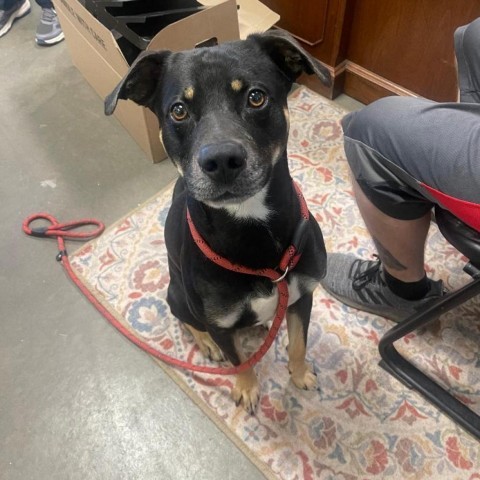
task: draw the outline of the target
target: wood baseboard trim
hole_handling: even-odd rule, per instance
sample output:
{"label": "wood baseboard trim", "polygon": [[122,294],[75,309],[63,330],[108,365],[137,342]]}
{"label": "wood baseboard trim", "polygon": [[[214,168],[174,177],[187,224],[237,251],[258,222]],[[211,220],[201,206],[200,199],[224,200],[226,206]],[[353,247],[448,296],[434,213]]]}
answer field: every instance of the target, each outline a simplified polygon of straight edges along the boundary
{"label": "wood baseboard trim", "polygon": [[346,94],[365,104],[368,104],[382,97],[395,95],[402,96],[418,97],[419,95],[412,91],[403,87],[348,60],[345,60],[334,68],[328,65],[332,78],[332,83],[331,87],[325,87],[315,76],[301,75],[298,82],[325,96],[332,99],[342,93]]}
{"label": "wood baseboard trim", "polygon": [[392,95],[418,97],[419,95],[414,92],[399,85],[359,65],[347,60],[344,63],[345,78],[344,85],[344,93],[366,104],[370,103],[379,98]]}

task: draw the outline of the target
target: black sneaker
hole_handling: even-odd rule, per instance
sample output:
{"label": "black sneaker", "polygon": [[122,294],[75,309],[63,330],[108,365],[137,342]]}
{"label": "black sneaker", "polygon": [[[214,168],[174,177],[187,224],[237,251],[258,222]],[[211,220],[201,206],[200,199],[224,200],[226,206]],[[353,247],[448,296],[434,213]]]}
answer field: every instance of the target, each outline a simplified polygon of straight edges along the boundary
{"label": "black sneaker", "polygon": [[341,302],[351,307],[387,318],[397,322],[402,321],[434,300],[439,298],[445,294],[442,280],[436,281],[430,280],[430,290],[423,299],[412,301],[406,300],[394,294],[388,287],[383,279],[380,259],[372,261],[358,259],[352,255],[334,253],[327,256],[327,273],[321,283],[325,290]]}
{"label": "black sneaker", "polygon": [[0,10],[0,37],[6,34],[10,29],[14,21],[26,15],[30,12],[30,4],[29,0],[25,0],[16,2],[9,10]]}

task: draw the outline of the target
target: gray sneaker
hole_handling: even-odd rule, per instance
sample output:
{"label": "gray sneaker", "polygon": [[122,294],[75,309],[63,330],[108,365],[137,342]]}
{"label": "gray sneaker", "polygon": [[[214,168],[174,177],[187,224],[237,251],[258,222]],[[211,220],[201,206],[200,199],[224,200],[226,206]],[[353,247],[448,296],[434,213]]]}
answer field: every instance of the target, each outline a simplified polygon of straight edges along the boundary
{"label": "gray sneaker", "polygon": [[390,290],[383,279],[380,259],[372,261],[358,259],[352,255],[334,253],[327,256],[327,274],[321,283],[325,290],[341,302],[351,307],[387,318],[399,323],[431,302],[446,294],[441,280],[437,281],[430,280],[430,289],[426,296],[420,300],[410,301],[397,296]]}
{"label": "gray sneaker", "polygon": [[50,46],[58,43],[64,39],[64,34],[62,30],[56,13],[53,8],[42,8],[42,12],[39,24],[38,25],[35,39],[37,44],[41,46]]}
{"label": "gray sneaker", "polygon": [[29,0],[25,0],[16,2],[10,9],[6,10],[0,10],[0,37],[6,34],[10,29],[15,20],[22,18],[30,12],[30,4]]}

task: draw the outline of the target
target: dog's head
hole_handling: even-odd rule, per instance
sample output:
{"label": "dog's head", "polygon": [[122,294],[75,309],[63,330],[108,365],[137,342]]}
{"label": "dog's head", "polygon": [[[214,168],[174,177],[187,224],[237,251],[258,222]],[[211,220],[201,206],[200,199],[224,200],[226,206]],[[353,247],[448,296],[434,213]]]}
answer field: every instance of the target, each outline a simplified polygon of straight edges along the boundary
{"label": "dog's head", "polygon": [[215,207],[240,203],[262,190],[268,182],[271,170],[277,161],[285,155],[288,133],[287,95],[294,81],[301,73],[317,74],[327,86],[331,80],[328,70],[308,54],[286,33],[277,30],[268,33],[252,35],[245,40],[177,53],[166,51],[144,53],[134,63],[127,74],[105,101],[105,113],[112,114],[119,99],[129,99],[152,110],[158,118],[166,151],[184,178],[187,189],[194,198]]}

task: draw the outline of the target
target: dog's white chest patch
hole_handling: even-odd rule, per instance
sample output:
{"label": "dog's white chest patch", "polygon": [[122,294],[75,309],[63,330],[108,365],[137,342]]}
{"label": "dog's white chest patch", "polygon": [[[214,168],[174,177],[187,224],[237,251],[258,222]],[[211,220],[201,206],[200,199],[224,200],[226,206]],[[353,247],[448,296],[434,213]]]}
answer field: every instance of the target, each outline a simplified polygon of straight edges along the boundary
{"label": "dog's white chest patch", "polygon": [[[257,316],[257,324],[265,324],[274,318],[278,302],[278,289],[275,287],[272,294],[268,297],[258,297],[252,300],[250,306],[252,310]],[[296,302],[300,297],[299,281],[298,276],[292,275],[289,279],[288,286],[289,295],[288,304],[289,306]]]}
{"label": "dog's white chest patch", "polygon": [[241,203],[234,205],[230,205],[225,207],[228,212],[237,219],[266,221],[270,215],[270,211],[265,202],[267,190],[266,187],[250,198]]}
{"label": "dog's white chest patch", "polygon": [[[264,325],[273,320],[274,318],[278,302],[278,289],[275,287],[269,296],[256,297],[238,305],[225,315],[216,318],[215,323],[222,328],[229,328],[233,327],[240,317],[245,308],[250,308],[256,316],[256,325]],[[288,306],[293,304],[301,297],[300,286],[302,282],[302,291],[313,291],[318,283],[318,282],[308,277],[290,274],[288,278],[288,289],[289,293]]]}

